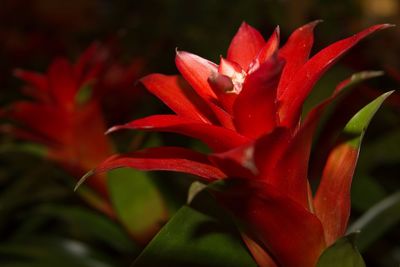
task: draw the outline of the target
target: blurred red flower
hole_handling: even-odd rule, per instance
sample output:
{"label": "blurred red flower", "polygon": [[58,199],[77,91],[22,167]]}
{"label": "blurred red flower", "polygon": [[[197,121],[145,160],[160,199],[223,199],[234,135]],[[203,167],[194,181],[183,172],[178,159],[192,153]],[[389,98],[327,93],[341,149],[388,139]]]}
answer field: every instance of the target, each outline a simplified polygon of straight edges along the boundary
{"label": "blurred red flower", "polygon": [[[120,109],[110,114],[109,119],[118,118],[119,114],[126,114],[132,105],[133,98],[138,96],[134,84],[141,70],[141,65],[136,59],[128,67],[114,61],[109,47],[94,43],[79,58],[76,63],[72,65],[66,58],[58,58],[53,61],[45,74],[22,70],[16,70],[14,75],[26,82],[23,93],[32,99],[14,103],[4,111],[3,115],[15,122],[9,129],[16,137],[45,145],[48,150],[48,157],[61,165],[75,177],[80,177],[89,169],[91,169],[113,153],[112,141],[105,136],[106,122],[103,114],[110,109],[110,95],[114,94],[112,98],[130,100],[129,105],[120,104]],[[105,175],[98,175],[88,183],[104,200],[102,206],[91,202],[107,214],[113,213],[109,204],[106,179]],[[108,123],[117,123],[117,119]]]}

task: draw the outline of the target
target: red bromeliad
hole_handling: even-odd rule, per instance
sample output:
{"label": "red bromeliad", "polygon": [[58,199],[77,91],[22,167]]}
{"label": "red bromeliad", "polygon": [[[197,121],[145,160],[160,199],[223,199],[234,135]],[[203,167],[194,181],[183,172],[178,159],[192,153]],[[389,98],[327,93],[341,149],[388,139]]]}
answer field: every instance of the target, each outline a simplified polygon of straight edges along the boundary
{"label": "red bromeliad", "polygon": [[177,52],[176,64],[183,77],[154,74],[141,79],[144,85],[174,111],[176,115],[156,115],[111,128],[110,131],[121,129],[136,129],[173,132],[200,139],[212,149],[213,153],[209,155],[178,147],[167,147],[151,148],[125,155],[112,156],[95,169],[96,173],[119,167],[130,167],[143,170],[166,170],[184,172],[197,175],[207,182],[223,179],[239,181],[239,186],[231,186],[216,197],[248,226],[243,235],[245,241],[260,266],[310,267],[315,265],[323,250],[344,234],[350,210],[349,190],[358,154],[358,148],[344,144],[333,149],[326,163],[319,189],[313,199],[308,180],[308,163],[314,131],[321,113],[347,84],[341,84],[331,97],[313,109],[301,123],[300,118],[303,103],[319,78],[340,56],[366,36],[390,25],[376,25],[346,39],[337,42],[325,48],[311,58],[309,56],[313,41],[313,29],[317,23],[313,22],[296,30],[283,47],[279,49],[279,27],[266,42],[259,32],[246,24],[242,25],[230,45],[226,59],[221,57],[220,66],[187,52]]}
{"label": "red bromeliad", "polygon": [[[48,157],[60,164],[74,176],[79,178],[88,169],[92,168],[114,152],[109,138],[104,135],[106,127],[101,104],[103,97],[111,87],[116,87],[117,90],[133,91],[133,84],[138,75],[136,62],[129,69],[115,63],[109,67],[109,57],[107,48],[94,44],[82,54],[75,65],[62,58],[54,60],[45,74],[22,70],[16,70],[15,75],[27,83],[24,93],[34,101],[20,101],[14,104],[5,112],[5,116],[20,124],[19,128],[12,125],[11,132],[18,137],[45,145],[48,149]],[[93,205],[112,216],[113,211],[109,205],[106,177],[98,174],[89,184],[91,188],[101,196],[102,202],[92,202]]]}

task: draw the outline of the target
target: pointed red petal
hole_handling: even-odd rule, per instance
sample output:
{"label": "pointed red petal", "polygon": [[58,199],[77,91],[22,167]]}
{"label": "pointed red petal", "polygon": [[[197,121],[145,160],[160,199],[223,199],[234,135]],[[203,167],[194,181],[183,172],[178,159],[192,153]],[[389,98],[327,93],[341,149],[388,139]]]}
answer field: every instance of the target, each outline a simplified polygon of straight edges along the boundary
{"label": "pointed red petal", "polygon": [[106,59],[105,52],[101,51],[101,47],[99,43],[94,42],[86,49],[78,59],[74,67],[74,71],[75,77],[80,81],[78,82],[83,83],[94,78],[100,71],[103,64]]}
{"label": "pointed red petal", "polygon": [[258,170],[255,165],[253,156],[254,148],[252,144],[251,144],[238,147],[222,153],[214,153],[209,156],[210,161],[230,177],[250,178],[250,179],[254,178],[258,174]]}
{"label": "pointed red petal", "polygon": [[248,141],[248,139],[231,130],[221,127],[209,124],[202,123],[189,119],[174,115],[155,115],[149,117],[133,121],[124,125],[116,126],[110,129],[109,132],[121,129],[138,129],[150,131],[160,131],[177,133],[189,136],[200,140],[206,144],[216,152],[225,151],[238,146]]}
{"label": "pointed red petal", "polygon": [[210,122],[211,112],[206,103],[178,76],[168,76],[160,74],[152,74],[145,77],[140,80],[152,94],[156,96],[177,114],[183,117],[205,122]]}
{"label": "pointed red petal", "polygon": [[248,236],[246,234],[242,233],[242,238],[252,255],[259,267],[278,267],[277,265],[268,253],[267,251],[266,251],[258,244]]}
{"label": "pointed red petal", "polygon": [[213,103],[209,103],[209,105],[211,109],[214,113],[219,122],[219,124],[225,128],[236,131],[235,130],[235,128],[231,114],[226,111],[219,106]]}
{"label": "pointed red petal", "polygon": [[62,144],[68,137],[69,131],[68,127],[71,127],[70,118],[67,113],[64,112],[55,106],[39,104],[30,102],[17,102],[12,105],[9,112],[9,118],[18,122],[22,123],[23,127],[27,129],[34,134],[38,134],[48,139]]}
{"label": "pointed red petal", "polygon": [[235,62],[239,64],[243,69],[247,71],[250,65],[262,48],[265,43],[265,41],[261,34],[255,29],[244,22],[243,22],[238,31],[234,37],[229,47],[227,54],[227,59]]}
{"label": "pointed red petal", "polygon": [[212,89],[208,83],[208,78],[214,73],[218,71],[217,65],[205,59],[193,54],[187,52],[181,51],[177,51],[175,61],[177,67],[180,72],[186,81],[190,84],[200,97],[208,101],[214,101],[217,99]]}
{"label": "pointed red petal", "polygon": [[235,101],[233,108],[233,112],[234,123],[238,132],[251,138],[256,138],[263,134],[267,133],[275,127],[277,123],[276,91],[276,87],[279,80],[279,76],[283,65],[282,61],[275,58],[273,58],[260,66],[256,71],[247,76],[243,86],[243,89]]}
{"label": "pointed red petal", "polygon": [[297,124],[303,103],[314,85],[326,70],[327,70],[346,52],[364,38],[376,31],[389,27],[391,25],[385,24],[373,26],[355,35],[337,42],[322,50],[314,56],[297,72],[296,76],[288,85],[286,89],[279,98],[281,104],[279,112],[281,120],[281,125],[292,127]]}
{"label": "pointed red petal", "polygon": [[[266,43],[262,48],[258,54],[255,62],[251,63],[263,64],[273,56],[279,48],[280,38],[280,30],[279,26],[277,26],[274,31],[273,33]],[[251,67],[250,72],[252,72],[253,68],[252,69]],[[253,67],[255,66],[250,66]]]}
{"label": "pointed red petal", "polygon": [[314,36],[313,31],[315,27],[320,21],[314,21],[299,28],[293,32],[286,43],[279,51],[279,56],[285,59],[285,64],[280,81],[277,92],[278,98],[280,98],[287,86],[294,77],[297,72],[303,65],[308,59],[311,51],[314,40]]}
{"label": "pointed red petal", "polygon": [[303,128],[293,137],[289,130],[284,128],[276,128],[272,133],[262,137],[254,144],[254,158],[255,164],[260,173],[258,178],[273,186],[282,192],[285,192],[286,196],[300,205],[305,209],[310,209],[310,202],[308,192],[308,182],[307,177],[309,156],[311,148],[312,135],[314,128],[308,126],[313,126],[313,123]]}
{"label": "pointed red petal", "polygon": [[339,105],[336,105],[331,115],[327,120],[315,143],[315,147],[318,147],[318,150],[314,151],[310,166],[309,179],[319,179],[330,151],[333,147],[336,139],[346,124],[355,113],[365,105],[366,100],[361,97],[358,89],[364,90],[366,88],[357,88],[355,85],[367,79],[373,78],[382,75],[382,72],[376,71],[365,71],[356,73],[338,84],[331,96],[320,103],[311,110],[307,115],[304,121],[306,122],[312,120],[318,120],[321,115],[329,104],[335,100],[345,91],[351,90],[350,94],[348,94],[343,98],[341,98]]}
{"label": "pointed red petal", "polygon": [[292,267],[306,267],[315,266],[319,256],[325,247],[324,235],[321,223],[315,215],[309,212],[298,204],[287,197],[276,188],[270,185],[252,180],[245,180],[235,185],[227,186],[227,190],[217,195],[222,203],[238,217],[250,231],[250,236],[254,237],[275,260],[279,266]]}
{"label": "pointed red petal", "polygon": [[100,164],[94,171],[94,173],[98,173],[122,167],[127,167],[145,171],[155,170],[172,171],[181,172],[195,175],[200,177],[207,181],[211,181],[223,178],[226,176],[220,170],[210,164],[206,156],[197,152],[177,147],[159,147],[157,148],[151,148],[123,155],[116,155],[109,158]]}
{"label": "pointed red petal", "polygon": [[343,235],[346,229],[349,215],[350,213],[350,190],[352,178],[355,168],[359,150],[345,144],[342,144],[334,149],[330,154],[324,169],[322,179],[315,198],[314,201],[315,210],[318,217],[323,223],[325,230],[326,240],[329,245],[333,243],[337,238]]}
{"label": "pointed red petal", "polygon": [[60,105],[67,108],[71,108],[75,103],[75,98],[76,94],[79,89],[79,84],[78,86],[77,80],[73,72],[73,68],[67,60],[63,59],[56,59],[50,66],[48,71],[49,85],[49,89],[53,96],[55,101]]}
{"label": "pointed red petal", "polygon": [[334,148],[330,152],[322,174],[322,178],[314,200],[315,212],[318,217],[321,221],[324,227],[326,240],[329,245],[335,242],[341,236],[345,233],[350,213],[350,188],[357,161],[361,143],[366,129],[372,118],[383,102],[393,91],[384,94],[377,98],[359,111],[346,125]]}
{"label": "pointed red petal", "polygon": [[44,101],[48,100],[48,93],[49,89],[47,77],[42,74],[30,71],[20,70],[21,69],[17,69],[14,71],[14,75],[19,78],[23,80],[33,87],[33,89],[29,91],[29,94],[39,100],[43,100]]}
{"label": "pointed red petal", "polygon": [[292,135],[288,129],[279,127],[274,129],[274,131],[261,137],[255,141],[254,146],[254,162],[259,174],[259,178],[264,180],[269,183],[270,176],[275,168],[277,163],[284,153],[289,145]]}

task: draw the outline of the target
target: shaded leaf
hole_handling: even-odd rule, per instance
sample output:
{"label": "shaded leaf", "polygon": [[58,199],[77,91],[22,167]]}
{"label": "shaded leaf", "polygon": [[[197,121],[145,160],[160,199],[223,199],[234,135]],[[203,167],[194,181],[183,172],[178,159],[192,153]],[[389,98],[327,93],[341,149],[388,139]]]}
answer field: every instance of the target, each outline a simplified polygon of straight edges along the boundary
{"label": "shaded leaf", "polygon": [[119,218],[137,242],[142,243],[148,242],[164,223],[167,218],[167,212],[165,204],[159,191],[150,178],[150,174],[145,172],[137,171],[132,169],[122,168],[123,169],[114,170],[108,173],[108,181],[111,200],[117,213]]}
{"label": "shaded leaf", "polygon": [[80,234],[80,236],[85,236],[93,240],[104,242],[104,244],[108,245],[120,251],[124,251],[132,253],[136,248],[134,246],[132,242],[127,235],[117,223],[104,216],[97,213],[91,210],[78,207],[63,205],[53,205],[41,205],[31,216],[31,220],[34,215],[43,218],[56,218],[67,224],[67,227],[63,226],[64,228],[68,227],[75,232]]}
{"label": "shaded leaf", "polygon": [[357,239],[356,243],[361,251],[364,250],[381,236],[392,227],[400,222],[400,192],[397,192],[386,198],[380,202],[375,205],[364,214],[356,221],[350,226],[348,230],[349,232],[356,231],[360,231],[360,234]]}
{"label": "shaded leaf", "polygon": [[365,264],[362,258],[354,244],[353,241],[355,234],[351,234],[340,239],[334,244],[330,247],[326,249],[320,257],[316,267],[365,267]]}
{"label": "shaded leaf", "polygon": [[[32,266],[51,267],[55,266],[64,267],[110,267],[114,266],[111,260],[99,253],[93,250],[85,244],[75,240],[70,239],[50,238],[28,237],[28,239],[21,241],[15,241],[0,245],[0,262],[1,266]],[[24,263],[30,263],[25,265]]]}
{"label": "shaded leaf", "polygon": [[[133,265],[135,267],[181,266],[202,267],[240,267],[247,266],[252,267],[256,265],[244,246],[234,225],[227,219],[226,214],[222,211],[208,211],[201,210],[188,206],[183,206],[150,243],[136,260]],[[202,205],[200,206],[215,207],[214,202],[209,205]],[[194,202],[200,200],[197,196]]]}

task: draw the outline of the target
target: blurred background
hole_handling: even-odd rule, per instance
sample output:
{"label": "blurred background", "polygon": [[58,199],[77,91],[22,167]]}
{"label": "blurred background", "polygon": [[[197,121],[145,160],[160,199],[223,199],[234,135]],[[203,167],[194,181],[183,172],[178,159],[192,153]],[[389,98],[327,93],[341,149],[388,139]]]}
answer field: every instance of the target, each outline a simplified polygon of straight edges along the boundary
{"label": "blurred background", "polygon": [[[55,1],[51,0],[1,0],[0,17],[0,101],[1,108],[0,163],[0,266],[128,266],[138,254],[147,238],[137,234],[149,224],[157,225],[148,235],[155,231],[184,203],[187,189],[193,179],[166,173],[143,174],[135,172],[109,174],[111,190],[106,197],[93,200],[92,195],[72,191],[77,179],[90,169],[85,164],[78,172],[66,166],[66,152],[54,156],[54,147],[15,132],[15,117],[4,115],[16,101],[27,100],[33,96],[26,92],[27,77],[23,78],[14,71],[20,69],[46,73],[56,57],[64,57],[74,64],[94,43],[99,44],[97,61],[87,68],[100,65],[99,80],[92,92],[100,108],[96,116],[103,116],[105,125],[98,126],[100,134],[110,126],[150,114],[165,112],[167,108],[145,92],[135,80],[148,73],[177,74],[174,62],[176,48],[189,51],[215,62],[225,54],[230,41],[241,23],[245,21],[261,31],[266,38],[280,24],[283,42],[295,28],[316,19],[325,20],[316,29],[314,53],[329,44],[377,23],[400,24],[400,0],[307,0],[301,1],[279,0],[208,0],[198,1],[156,0],[140,1],[118,0]],[[362,236],[359,245],[368,266],[398,266],[400,262],[400,203],[398,194],[400,187],[400,95],[395,93],[373,120],[363,145],[353,187],[353,222],[382,200],[392,199],[391,206],[367,236]],[[379,33],[357,45],[318,83],[306,106],[306,110],[331,92],[339,82],[356,72],[364,70],[385,70],[385,75],[370,81],[343,99],[336,111],[345,113],[350,106],[360,107],[381,93],[400,87],[400,29],[394,28]],[[128,151],[151,144],[186,145],[199,146],[188,139],[167,134],[119,133],[106,138],[114,151]],[[134,205],[136,199],[153,199],[146,209]],[[107,213],[107,204],[113,205],[116,214]],[[131,181],[131,175],[140,176],[138,185]],[[87,145],[93,138],[83,140],[89,149],[98,149]],[[49,114],[40,113],[44,122]],[[109,88],[122,91],[119,96]],[[91,127],[86,121],[79,127]],[[133,188],[145,188],[144,192]],[[62,143],[69,147],[75,144]]]}

